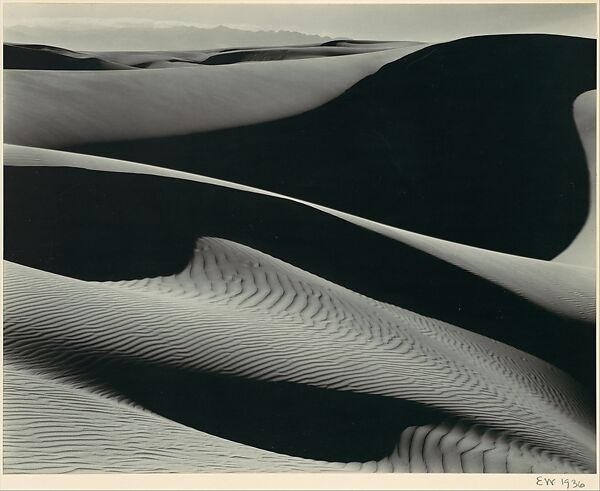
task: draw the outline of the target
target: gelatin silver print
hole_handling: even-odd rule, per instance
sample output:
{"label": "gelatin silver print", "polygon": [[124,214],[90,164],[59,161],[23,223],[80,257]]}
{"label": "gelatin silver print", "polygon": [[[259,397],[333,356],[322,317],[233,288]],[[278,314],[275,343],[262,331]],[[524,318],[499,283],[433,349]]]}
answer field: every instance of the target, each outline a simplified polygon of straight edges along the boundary
{"label": "gelatin silver print", "polygon": [[4,59],[3,474],[121,473],[439,473],[596,474],[596,4],[441,5],[425,4],[44,4],[4,2]]}

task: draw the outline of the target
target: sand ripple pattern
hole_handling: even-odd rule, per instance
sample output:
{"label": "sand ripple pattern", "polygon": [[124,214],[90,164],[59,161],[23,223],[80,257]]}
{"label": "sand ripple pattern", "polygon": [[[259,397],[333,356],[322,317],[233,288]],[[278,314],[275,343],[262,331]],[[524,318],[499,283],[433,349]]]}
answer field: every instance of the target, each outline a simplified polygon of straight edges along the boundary
{"label": "sand ripple pattern", "polygon": [[281,455],[233,442],[194,430],[136,407],[104,397],[65,381],[59,381],[22,364],[9,364],[4,370],[5,426],[4,471],[14,473],[123,472],[296,472],[304,471],[313,472],[342,471],[345,465],[313,461]]}
{"label": "sand ripple pattern", "polygon": [[[192,262],[175,276],[109,283],[84,282],[9,263],[5,267],[5,348],[7,354],[46,370],[62,370],[62,377],[93,371],[88,358],[93,354],[95,363],[110,363],[110,357],[121,356],[189,369],[268,381],[286,381],[334,390],[359,392],[412,401],[444,411],[450,420],[469,421],[458,425],[447,423],[403,430],[396,452],[381,462],[360,465],[373,470],[401,471],[508,472],[588,472],[595,467],[593,418],[576,383],[551,365],[508,346],[460,328],[364,297],[243,245],[220,239],[200,238]],[[119,396],[97,392],[100,396]]]}

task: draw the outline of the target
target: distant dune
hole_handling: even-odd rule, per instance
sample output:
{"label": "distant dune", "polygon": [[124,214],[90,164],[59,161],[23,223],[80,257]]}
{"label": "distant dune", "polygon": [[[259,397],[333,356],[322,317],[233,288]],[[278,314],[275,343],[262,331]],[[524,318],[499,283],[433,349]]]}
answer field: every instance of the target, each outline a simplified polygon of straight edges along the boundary
{"label": "distant dune", "polygon": [[449,472],[590,473],[596,467],[595,416],[595,43],[591,40],[545,35],[480,36],[432,45],[409,42],[336,40],[305,45],[123,52],[72,51],[52,46],[5,45],[5,69],[4,458],[5,472]]}
{"label": "distant dune", "polygon": [[339,472],[345,470],[344,464],[318,462],[273,453],[214,436],[188,427],[129,403],[109,398],[62,379],[51,371],[45,376],[35,369],[5,361],[3,374],[4,392],[4,473],[122,472],[231,472],[235,471],[258,472]]}
{"label": "distant dune", "polygon": [[63,70],[116,70],[131,69],[131,67],[116,63],[93,56],[64,49],[47,46],[25,45],[17,45],[6,43],[4,45],[4,69],[11,69]]}
{"label": "distant dune", "polygon": [[319,45],[307,45],[272,48],[218,49],[196,51],[94,52],[78,52],[49,46],[4,43],[5,69],[54,70],[112,70],[142,68],[190,67],[196,65],[218,65],[244,62],[286,60],[350,55],[417,46],[424,46],[426,43],[408,42],[400,42],[364,43],[348,41]]}
{"label": "distant dune", "polygon": [[4,82],[6,103],[5,142],[53,148],[100,141],[104,142],[185,134],[263,122],[287,117],[316,107],[334,98],[358,81],[377,70],[384,64],[399,58],[424,46],[411,43],[407,47],[358,54],[354,56],[327,57],[299,60],[283,60],[277,63],[248,63],[219,66],[197,66],[187,69],[169,70],[87,71],[19,70],[5,72]]}
{"label": "distant dune", "polygon": [[77,26],[66,24],[59,19],[54,25],[47,23],[43,25],[7,25],[4,29],[4,39],[9,42],[18,43],[59,45],[76,50],[97,50],[101,49],[125,51],[142,50],[166,50],[227,48],[251,46],[278,46],[296,44],[318,44],[330,40],[329,37],[284,30],[272,31],[254,31],[221,25],[212,27],[203,27],[191,25],[180,25],[157,27],[150,25],[118,25],[104,24],[97,21]]}

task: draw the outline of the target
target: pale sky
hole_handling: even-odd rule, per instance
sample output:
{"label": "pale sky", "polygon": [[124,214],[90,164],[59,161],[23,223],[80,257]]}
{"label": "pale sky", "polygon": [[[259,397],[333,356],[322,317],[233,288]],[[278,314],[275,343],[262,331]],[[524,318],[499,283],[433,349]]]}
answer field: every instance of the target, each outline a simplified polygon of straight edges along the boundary
{"label": "pale sky", "polygon": [[67,29],[71,26],[98,23],[108,25],[144,24],[162,26],[179,23],[209,27],[220,25],[256,30],[290,30],[333,37],[348,37],[358,39],[440,41],[473,35],[508,33],[547,33],[589,37],[596,37],[596,4],[446,5],[337,5],[245,4],[156,4],[152,5],[128,4],[11,4],[4,3],[4,25],[60,26]]}

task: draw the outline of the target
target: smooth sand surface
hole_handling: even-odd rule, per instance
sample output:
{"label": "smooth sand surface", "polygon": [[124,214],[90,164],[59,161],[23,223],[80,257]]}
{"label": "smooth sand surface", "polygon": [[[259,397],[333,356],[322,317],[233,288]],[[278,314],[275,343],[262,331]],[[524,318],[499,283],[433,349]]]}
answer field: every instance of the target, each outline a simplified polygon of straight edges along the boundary
{"label": "smooth sand surface", "polygon": [[323,44],[273,47],[253,47],[180,51],[147,51],[143,52],[127,51],[109,51],[105,52],[75,51],[53,46],[11,43],[4,43],[5,69],[54,70],[117,70],[147,68],[188,67],[200,64],[212,65],[237,63],[251,61],[273,61],[349,55],[373,52],[391,49],[404,48],[428,44],[417,42],[377,42],[359,43],[350,41],[346,42],[341,41]]}
{"label": "smooth sand surface", "polygon": [[283,118],[315,108],[338,96],[358,81],[378,70],[381,66],[427,46],[412,44],[406,47],[354,55],[298,60],[282,60],[275,63],[243,63],[219,66],[196,66],[192,68],[144,70],[92,71],[11,70],[4,73],[5,120],[4,125],[4,141],[8,143],[53,148],[86,143],[187,134],[263,122]]}
{"label": "smooth sand surface", "polygon": [[573,110],[575,122],[582,142],[588,165],[590,188],[590,199],[589,214],[583,227],[570,246],[553,260],[559,262],[573,264],[594,268],[596,264],[596,249],[595,245],[596,231],[596,179],[597,175],[596,166],[597,159],[596,144],[596,118],[597,90],[592,90],[582,94],[575,100]]}

